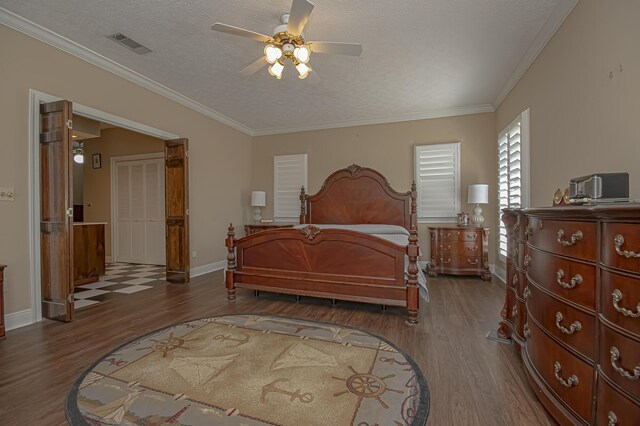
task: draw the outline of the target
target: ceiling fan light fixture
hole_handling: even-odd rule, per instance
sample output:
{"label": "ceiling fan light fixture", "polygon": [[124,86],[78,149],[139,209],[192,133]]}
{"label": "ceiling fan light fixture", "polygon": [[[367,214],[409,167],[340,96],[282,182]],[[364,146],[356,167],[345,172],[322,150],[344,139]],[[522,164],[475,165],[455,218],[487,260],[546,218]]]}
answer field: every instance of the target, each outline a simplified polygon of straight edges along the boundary
{"label": "ceiling fan light fixture", "polygon": [[282,50],[272,44],[268,44],[265,48],[264,51],[265,57],[268,63],[273,64],[279,59],[282,57]]}
{"label": "ceiling fan light fixture", "polygon": [[303,63],[300,63],[296,65],[296,69],[298,70],[300,79],[305,79],[308,75],[311,70],[311,68],[307,66],[307,65]]}
{"label": "ceiling fan light fixture", "polygon": [[283,70],[284,69],[284,65],[278,61],[271,65],[268,70],[270,74],[278,79],[281,79]]}
{"label": "ceiling fan light fixture", "polygon": [[303,46],[296,47],[294,50],[294,55],[297,60],[301,63],[305,64],[309,61],[310,57],[310,52],[309,48],[305,45],[301,45]]}

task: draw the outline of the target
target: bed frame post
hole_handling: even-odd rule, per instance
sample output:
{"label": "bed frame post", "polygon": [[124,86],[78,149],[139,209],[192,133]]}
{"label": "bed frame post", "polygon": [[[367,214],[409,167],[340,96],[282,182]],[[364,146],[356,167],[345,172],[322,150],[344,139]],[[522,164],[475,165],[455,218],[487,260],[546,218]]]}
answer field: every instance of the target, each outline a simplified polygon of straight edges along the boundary
{"label": "bed frame post", "polygon": [[418,277],[418,268],[417,259],[419,252],[417,231],[415,225],[413,225],[410,230],[409,243],[407,246],[407,253],[409,260],[408,268],[407,299],[408,318],[407,323],[413,325],[418,323],[419,296]]}
{"label": "bed frame post", "polygon": [[412,182],[411,189],[411,206],[410,223],[409,225],[410,229],[417,226],[417,190],[415,180]]}
{"label": "bed frame post", "polygon": [[236,296],[235,294],[236,292],[234,280],[234,274],[236,270],[235,240],[235,233],[234,228],[232,224],[230,224],[225,242],[225,244],[228,250],[227,261],[227,267],[225,281],[228,294],[227,299],[230,300],[234,300]]}
{"label": "bed frame post", "polygon": [[300,210],[300,214],[299,223],[301,224],[305,224],[307,223],[306,218],[306,195],[305,188],[306,187],[302,186],[299,198],[301,203]]}

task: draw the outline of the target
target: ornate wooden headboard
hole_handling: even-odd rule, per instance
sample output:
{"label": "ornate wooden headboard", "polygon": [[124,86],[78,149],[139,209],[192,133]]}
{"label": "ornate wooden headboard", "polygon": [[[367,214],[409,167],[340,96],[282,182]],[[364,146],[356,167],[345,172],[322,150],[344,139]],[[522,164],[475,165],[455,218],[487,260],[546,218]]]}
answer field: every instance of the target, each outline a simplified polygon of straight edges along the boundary
{"label": "ornate wooden headboard", "polygon": [[400,193],[394,190],[383,175],[375,170],[353,164],[347,168],[336,171],[327,178],[319,192],[314,195],[306,195],[303,187],[300,195],[301,205],[300,223],[315,224],[389,224],[401,226],[408,230],[416,223],[416,190],[415,183],[412,184],[411,190],[405,193]]}

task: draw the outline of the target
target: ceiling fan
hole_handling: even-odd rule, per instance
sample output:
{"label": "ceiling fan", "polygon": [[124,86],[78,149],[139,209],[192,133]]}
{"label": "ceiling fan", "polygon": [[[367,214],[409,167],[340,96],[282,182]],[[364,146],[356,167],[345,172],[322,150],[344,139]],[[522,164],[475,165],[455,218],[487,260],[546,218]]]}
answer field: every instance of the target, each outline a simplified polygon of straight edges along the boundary
{"label": "ceiling fan", "polygon": [[303,33],[304,28],[314,7],[308,0],[293,0],[290,12],[281,16],[282,24],[276,27],[272,36],[269,36],[222,23],[215,23],[211,26],[211,30],[248,38],[265,43],[264,56],[242,69],[241,74],[246,75],[254,74],[268,64],[270,64],[269,73],[280,80],[287,59],[291,60],[299,73],[300,80],[306,78],[312,70],[308,64],[311,53],[325,53],[358,56],[363,52],[361,44],[314,41],[305,41]]}

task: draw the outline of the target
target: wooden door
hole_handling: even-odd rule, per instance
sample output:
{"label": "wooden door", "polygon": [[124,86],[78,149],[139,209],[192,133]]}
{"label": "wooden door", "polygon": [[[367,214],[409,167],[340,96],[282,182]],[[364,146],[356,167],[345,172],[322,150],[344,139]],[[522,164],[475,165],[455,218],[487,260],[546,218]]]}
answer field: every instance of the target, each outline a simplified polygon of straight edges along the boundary
{"label": "wooden door", "polygon": [[121,161],[116,163],[115,184],[116,238],[115,242],[117,261],[121,262],[165,265],[166,258],[165,249],[165,221],[164,158],[139,160]]}
{"label": "wooden door", "polygon": [[64,321],[72,321],[73,315],[73,233],[71,228],[73,224],[72,189],[72,151],[71,147],[72,103],[64,100],[40,105],[40,221],[42,317]]}
{"label": "wooden door", "polygon": [[173,283],[188,283],[190,271],[189,244],[189,218],[188,195],[188,139],[183,139],[165,141],[165,218],[166,252],[166,280]]}

